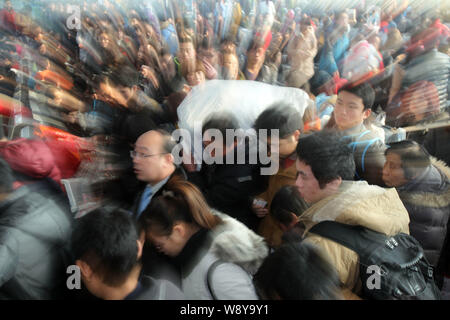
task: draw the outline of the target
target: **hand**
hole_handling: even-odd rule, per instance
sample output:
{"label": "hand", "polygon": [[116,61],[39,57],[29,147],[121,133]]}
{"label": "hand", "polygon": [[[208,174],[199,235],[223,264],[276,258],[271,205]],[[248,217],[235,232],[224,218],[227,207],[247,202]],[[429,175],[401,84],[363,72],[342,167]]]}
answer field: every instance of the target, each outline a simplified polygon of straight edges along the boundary
{"label": "hand", "polygon": [[67,122],[71,123],[73,124],[78,122],[78,111],[73,111],[71,112],[67,115],[65,117]]}
{"label": "hand", "polygon": [[406,54],[401,54],[397,56],[395,60],[395,62],[399,62],[405,59],[406,58]]}
{"label": "hand", "polygon": [[252,206],[252,210],[258,218],[264,218],[268,213],[268,209],[259,205],[257,205],[253,203]]}

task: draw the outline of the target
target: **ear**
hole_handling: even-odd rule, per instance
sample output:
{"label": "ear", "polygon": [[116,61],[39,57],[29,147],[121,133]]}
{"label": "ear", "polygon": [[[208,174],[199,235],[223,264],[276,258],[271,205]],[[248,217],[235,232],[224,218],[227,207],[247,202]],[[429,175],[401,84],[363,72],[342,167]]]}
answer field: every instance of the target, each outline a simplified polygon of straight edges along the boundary
{"label": "ear", "polygon": [[296,130],[294,133],[294,137],[296,141],[298,141],[300,137],[301,133],[300,130]]}
{"label": "ear", "polygon": [[182,223],[179,223],[175,224],[172,230],[172,236],[174,236],[176,238],[185,238],[187,231],[185,225]]}
{"label": "ear", "polygon": [[363,118],[364,120],[368,118],[371,114],[372,110],[370,108],[363,111]]}
{"label": "ear", "polygon": [[184,83],[182,91],[186,93],[189,93],[191,91],[191,87],[189,85],[185,84]]}
{"label": "ear", "polygon": [[331,191],[337,191],[342,182],[342,178],[340,177],[338,177],[327,184],[326,187],[327,188]]}
{"label": "ear", "polygon": [[90,281],[92,279],[93,275],[93,271],[91,268],[85,261],[81,260],[76,260],[75,264],[79,267],[84,280],[86,281]]}
{"label": "ear", "polygon": [[164,155],[166,162],[170,164],[174,164],[174,160],[175,161],[173,154],[172,156],[172,153],[169,153]]}
{"label": "ear", "polygon": [[[143,249],[145,238],[145,234],[146,233],[142,232],[140,237],[137,241],[136,239],[137,245],[137,260],[140,260],[142,256]],[[142,241],[142,235],[144,235],[144,241]]]}
{"label": "ear", "polygon": [[289,226],[291,228],[296,224],[298,223],[299,217],[293,213],[292,212],[290,213],[291,217],[291,222]]}

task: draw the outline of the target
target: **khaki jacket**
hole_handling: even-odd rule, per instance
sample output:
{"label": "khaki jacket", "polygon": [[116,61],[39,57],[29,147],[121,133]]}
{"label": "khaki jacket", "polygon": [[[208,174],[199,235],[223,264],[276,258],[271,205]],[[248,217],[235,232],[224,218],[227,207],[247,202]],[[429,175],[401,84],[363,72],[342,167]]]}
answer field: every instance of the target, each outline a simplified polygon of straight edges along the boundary
{"label": "khaki jacket", "polygon": [[[255,197],[263,199],[267,202],[267,208],[270,209],[271,202],[274,196],[279,190],[282,187],[286,185],[294,185],[295,183],[297,170],[296,172],[295,160],[290,166],[286,168],[280,167],[279,171],[274,175],[269,178],[268,189],[263,193]],[[268,215],[263,218],[259,225],[258,234],[265,238],[267,244],[271,247],[277,247],[281,245],[281,237],[283,233],[269,213]]]}
{"label": "khaki jacket", "polygon": [[401,232],[409,234],[409,216],[407,211],[399,197],[395,188],[387,189],[372,185],[364,181],[343,181],[337,193],[314,204],[299,218],[305,226],[304,240],[312,243],[323,249],[330,259],[331,264],[335,266],[344,290],[351,290],[358,294],[361,288],[359,277],[358,255],[353,251],[333,241],[308,232],[313,226],[322,221],[334,221],[350,225],[359,225],[387,235],[393,235]]}

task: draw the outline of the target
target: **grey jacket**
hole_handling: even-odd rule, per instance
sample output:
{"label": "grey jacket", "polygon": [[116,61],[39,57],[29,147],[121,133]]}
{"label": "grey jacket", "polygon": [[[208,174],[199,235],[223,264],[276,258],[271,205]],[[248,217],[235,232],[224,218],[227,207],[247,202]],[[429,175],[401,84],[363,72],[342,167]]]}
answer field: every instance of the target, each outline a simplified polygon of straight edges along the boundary
{"label": "grey jacket", "polygon": [[138,288],[135,289],[131,294],[127,296],[125,300],[183,300],[184,296],[178,287],[169,281],[161,279],[155,279],[151,277],[147,276],[142,276],[139,281]]}
{"label": "grey jacket", "polygon": [[[213,213],[221,217],[223,223],[210,231],[203,230],[197,235],[198,241],[191,245],[192,249],[189,253],[185,251],[190,249],[185,247],[181,255],[189,258],[177,261],[181,267],[182,285],[182,290],[186,298],[190,300],[213,300],[213,295],[220,300],[254,300],[258,299],[252,280],[252,275],[256,272],[268,253],[268,248],[263,239],[240,222],[222,213],[213,210]],[[209,268],[218,260],[222,261],[211,274],[210,287],[213,293],[209,290],[207,276]]]}
{"label": "grey jacket", "polygon": [[43,182],[39,182],[16,189],[9,197],[0,203],[0,298],[5,299],[53,299],[60,298],[59,291],[66,284],[65,255],[65,248],[70,238],[72,227],[72,217],[62,194],[57,194]]}

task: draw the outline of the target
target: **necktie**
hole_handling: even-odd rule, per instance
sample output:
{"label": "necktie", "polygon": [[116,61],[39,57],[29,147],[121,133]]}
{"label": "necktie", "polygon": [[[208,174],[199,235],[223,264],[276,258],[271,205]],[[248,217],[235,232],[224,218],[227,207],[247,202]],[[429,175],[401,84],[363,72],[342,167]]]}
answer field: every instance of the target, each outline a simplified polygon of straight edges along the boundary
{"label": "necktie", "polygon": [[144,190],[141,197],[138,213],[138,219],[140,215],[145,209],[148,205],[150,201],[152,193],[151,188],[150,186],[147,186]]}

